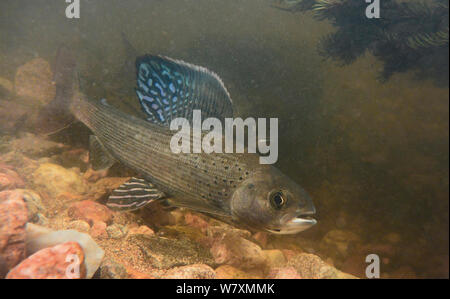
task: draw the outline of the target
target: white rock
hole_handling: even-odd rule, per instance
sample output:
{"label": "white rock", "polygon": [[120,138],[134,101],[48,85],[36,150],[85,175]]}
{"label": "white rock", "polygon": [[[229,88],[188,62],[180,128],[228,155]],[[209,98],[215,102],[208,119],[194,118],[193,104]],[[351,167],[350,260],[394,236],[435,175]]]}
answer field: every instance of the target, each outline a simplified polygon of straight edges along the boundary
{"label": "white rock", "polygon": [[71,241],[77,242],[83,249],[85,256],[85,263],[87,272],[85,277],[91,278],[97,270],[100,265],[105,253],[88,234],[83,233],[73,230],[69,230],[53,231],[47,228],[30,223],[28,223],[26,230],[26,252],[28,256],[42,249],[54,246],[58,244],[65,243]]}

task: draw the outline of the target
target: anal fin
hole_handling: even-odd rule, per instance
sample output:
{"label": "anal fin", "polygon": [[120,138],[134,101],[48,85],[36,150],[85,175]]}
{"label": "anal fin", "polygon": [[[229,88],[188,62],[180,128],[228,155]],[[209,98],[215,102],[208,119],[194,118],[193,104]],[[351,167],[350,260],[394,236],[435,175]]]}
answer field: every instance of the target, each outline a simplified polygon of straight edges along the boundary
{"label": "anal fin", "polygon": [[110,209],[118,211],[130,211],[139,209],[143,207],[153,201],[161,199],[165,197],[165,194],[157,189],[154,185],[147,181],[143,179],[135,178],[133,177],[128,181],[120,186],[112,192],[106,204]]}
{"label": "anal fin", "polygon": [[115,159],[111,156],[107,150],[98,138],[97,136],[91,135],[89,140],[90,144],[89,153],[89,161],[93,169],[97,171],[100,170],[104,170],[109,168],[115,163]]}

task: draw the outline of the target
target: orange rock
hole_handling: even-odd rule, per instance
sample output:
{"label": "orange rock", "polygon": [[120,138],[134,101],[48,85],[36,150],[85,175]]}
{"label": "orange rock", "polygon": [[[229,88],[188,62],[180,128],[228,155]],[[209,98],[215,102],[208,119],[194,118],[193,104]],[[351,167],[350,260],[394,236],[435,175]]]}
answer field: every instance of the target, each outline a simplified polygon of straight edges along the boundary
{"label": "orange rock", "polygon": [[28,214],[26,205],[20,193],[15,191],[4,191],[0,193],[0,258],[1,262],[0,269],[0,277],[4,276],[6,271],[12,268],[25,258],[25,228],[28,218]]}
{"label": "orange rock", "polygon": [[0,191],[2,190],[19,188],[23,188],[25,184],[24,183],[23,181],[16,172],[12,170],[9,166],[0,164]]}
{"label": "orange rock", "polygon": [[108,224],[111,222],[113,213],[105,206],[93,201],[87,200],[83,201],[74,203],[69,207],[68,212],[69,216],[73,219],[77,219],[87,221],[92,226],[95,221],[100,221]]}
{"label": "orange rock", "polygon": [[129,231],[129,235],[138,234],[150,235],[150,236],[155,234],[153,230],[147,226],[145,225],[141,225],[143,226],[135,227],[131,228]]}
{"label": "orange rock", "polygon": [[108,237],[107,231],[106,230],[107,224],[101,221],[94,221],[94,222],[90,231],[90,235],[95,238],[103,239],[107,239]]}
{"label": "orange rock", "polygon": [[225,233],[223,238],[215,240],[210,250],[217,264],[226,264],[243,269],[257,269],[265,267],[267,259],[262,250],[261,247],[256,244],[233,233]]}
{"label": "orange rock", "polygon": [[267,277],[269,279],[300,279],[302,278],[295,268],[293,267],[281,267],[279,268],[275,268],[271,269]]}
{"label": "orange rock", "polygon": [[299,253],[293,250],[287,249],[283,249],[280,251],[282,251],[287,261],[288,261],[292,258],[298,254]]}
{"label": "orange rock", "polygon": [[101,179],[106,177],[108,173],[108,169],[102,170],[98,170],[98,171],[91,169],[93,168],[88,168],[84,175],[84,179],[88,181],[89,182],[94,183],[100,180]]}
{"label": "orange rock", "polygon": [[53,247],[42,249],[29,257],[9,272],[6,278],[9,279],[81,279],[86,277],[86,271],[84,263],[84,254],[80,245],[75,242],[67,242]]}
{"label": "orange rock", "polygon": [[268,238],[268,233],[264,232],[258,232],[254,234],[253,237],[258,243],[263,248],[267,246]]}
{"label": "orange rock", "polygon": [[155,277],[145,273],[140,272],[135,270],[130,267],[126,267],[126,269],[130,279],[155,279]]}
{"label": "orange rock", "polygon": [[204,233],[205,233],[208,226],[209,225],[207,221],[206,221],[199,216],[189,212],[184,215],[185,224],[189,226],[195,227],[199,229]]}
{"label": "orange rock", "polygon": [[356,278],[355,276],[342,272],[330,265],[326,263],[319,257],[313,254],[301,253],[290,259],[287,266],[295,268],[301,277],[307,279],[352,279]]}

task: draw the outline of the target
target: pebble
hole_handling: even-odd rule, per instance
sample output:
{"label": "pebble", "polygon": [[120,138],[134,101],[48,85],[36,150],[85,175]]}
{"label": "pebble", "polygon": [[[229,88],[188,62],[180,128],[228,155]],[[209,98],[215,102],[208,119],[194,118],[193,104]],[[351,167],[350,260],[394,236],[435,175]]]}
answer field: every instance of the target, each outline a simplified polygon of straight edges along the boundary
{"label": "pebble", "polygon": [[127,233],[127,228],[124,226],[117,224],[113,224],[105,228],[108,235],[111,239],[119,239],[125,237]]}
{"label": "pebble", "polygon": [[72,219],[83,220],[87,222],[92,226],[94,222],[98,221],[106,223],[111,223],[113,214],[111,210],[110,210],[105,206],[93,201],[87,200],[83,200],[85,201],[76,202],[71,205],[68,210],[68,214]]}

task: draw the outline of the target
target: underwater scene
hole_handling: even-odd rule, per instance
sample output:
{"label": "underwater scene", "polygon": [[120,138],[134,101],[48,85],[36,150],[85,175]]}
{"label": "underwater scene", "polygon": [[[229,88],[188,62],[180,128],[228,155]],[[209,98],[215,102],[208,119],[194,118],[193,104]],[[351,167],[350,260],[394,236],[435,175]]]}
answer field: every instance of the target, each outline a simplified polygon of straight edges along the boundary
{"label": "underwater scene", "polygon": [[449,277],[449,0],[11,0],[0,0],[0,278],[13,279],[85,279],[344,279],[363,278],[412,279]]}

